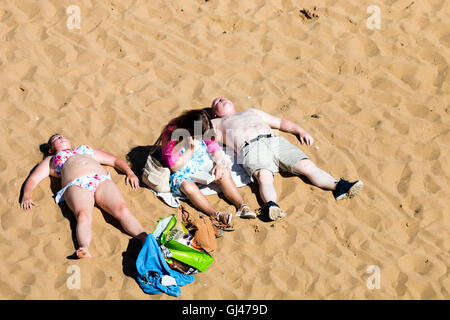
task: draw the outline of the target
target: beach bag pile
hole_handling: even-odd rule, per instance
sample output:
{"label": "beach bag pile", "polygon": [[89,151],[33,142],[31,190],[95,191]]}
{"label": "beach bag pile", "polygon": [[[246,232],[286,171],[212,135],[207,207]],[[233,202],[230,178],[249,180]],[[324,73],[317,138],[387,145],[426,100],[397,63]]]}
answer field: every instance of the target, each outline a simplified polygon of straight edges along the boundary
{"label": "beach bag pile", "polygon": [[[216,242],[213,228],[209,219],[202,219],[188,214],[189,221],[184,220],[180,215],[180,211],[187,213],[183,208],[179,208],[179,215],[172,214],[164,218],[160,218],[154,231],[147,238],[140,252],[136,261],[137,275],[137,280],[141,288],[145,292],[151,294],[165,293],[174,296],[179,296],[181,287],[194,281],[193,275],[197,273],[206,271],[214,260],[210,253],[216,249]],[[191,226],[190,230],[186,229],[185,224]],[[190,232],[193,228],[194,232]]]}

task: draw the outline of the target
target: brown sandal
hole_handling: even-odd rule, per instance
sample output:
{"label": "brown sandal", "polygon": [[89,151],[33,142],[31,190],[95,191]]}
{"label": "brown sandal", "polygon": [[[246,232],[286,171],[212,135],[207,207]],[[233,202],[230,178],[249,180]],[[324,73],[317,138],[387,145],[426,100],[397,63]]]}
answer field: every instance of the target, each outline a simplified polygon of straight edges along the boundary
{"label": "brown sandal", "polygon": [[[188,231],[193,232],[197,231],[197,227],[196,226],[192,224],[190,214],[183,206],[179,206],[177,212],[177,217],[182,223],[186,228]],[[223,229],[214,224],[214,219],[211,218],[212,224],[215,234],[215,238],[219,238],[223,236],[224,232]]]}
{"label": "brown sandal", "polygon": [[216,212],[214,216],[211,217],[211,220],[214,226],[219,229],[225,231],[232,231],[236,230],[232,227],[231,223],[232,219],[232,214],[229,214],[221,212]]}
{"label": "brown sandal", "polygon": [[215,238],[219,238],[223,236],[224,232],[224,230],[220,229],[213,225],[213,227],[215,234]]}

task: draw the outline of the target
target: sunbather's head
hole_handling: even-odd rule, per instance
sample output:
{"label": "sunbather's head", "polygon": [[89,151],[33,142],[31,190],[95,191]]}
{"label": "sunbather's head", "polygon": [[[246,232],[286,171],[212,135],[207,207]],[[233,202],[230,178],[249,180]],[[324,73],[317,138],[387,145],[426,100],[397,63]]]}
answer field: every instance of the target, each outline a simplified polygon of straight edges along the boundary
{"label": "sunbather's head", "polygon": [[54,154],[62,150],[71,149],[72,147],[69,139],[60,134],[54,134],[49,138],[48,142],[41,145],[41,150],[44,154],[44,156],[46,156]]}
{"label": "sunbather's head", "polygon": [[205,109],[195,109],[186,111],[178,117],[173,119],[166,125],[162,131],[160,138],[157,138],[164,144],[168,141],[172,139],[172,134],[175,130],[180,129],[186,130],[190,137],[195,138],[202,138],[208,130],[208,136],[212,134],[209,131],[213,130],[211,119],[208,113]]}
{"label": "sunbather's head", "polygon": [[231,101],[226,98],[222,97],[217,97],[219,98],[215,98],[212,102],[211,107],[214,113],[215,117],[224,117],[232,115],[236,113],[234,106],[234,105]]}

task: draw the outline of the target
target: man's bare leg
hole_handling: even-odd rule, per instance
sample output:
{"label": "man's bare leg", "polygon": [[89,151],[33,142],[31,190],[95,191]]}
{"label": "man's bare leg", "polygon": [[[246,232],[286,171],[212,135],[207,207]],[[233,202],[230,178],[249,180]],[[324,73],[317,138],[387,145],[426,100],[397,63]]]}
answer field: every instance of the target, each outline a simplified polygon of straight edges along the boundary
{"label": "man's bare leg", "polygon": [[259,184],[259,190],[260,196],[264,203],[266,203],[270,201],[276,202],[277,200],[277,194],[274,185],[274,180],[273,173],[268,170],[263,169],[255,171],[254,176],[257,180]]}
{"label": "man's bare leg", "polygon": [[254,176],[257,180],[259,184],[259,188],[260,196],[264,203],[268,212],[268,215],[271,220],[276,220],[284,217],[285,215],[284,213],[276,203],[277,198],[277,194],[274,185],[273,174],[270,170],[263,169],[255,171]]}
{"label": "man's bare leg", "polygon": [[306,176],[310,180],[312,184],[318,187],[329,190],[335,190],[338,181],[329,174],[323,170],[319,168],[309,159],[302,159],[295,164],[293,169],[297,173]]}
{"label": "man's bare leg", "polygon": [[307,159],[302,159],[295,164],[294,168],[294,172],[301,174],[305,176],[310,180],[312,184],[318,187],[332,191],[334,196],[336,200],[342,200],[347,198],[351,198],[358,194],[362,191],[363,187],[363,183],[360,179],[353,182],[350,182],[342,178],[338,181],[329,174],[316,166],[311,160]]}

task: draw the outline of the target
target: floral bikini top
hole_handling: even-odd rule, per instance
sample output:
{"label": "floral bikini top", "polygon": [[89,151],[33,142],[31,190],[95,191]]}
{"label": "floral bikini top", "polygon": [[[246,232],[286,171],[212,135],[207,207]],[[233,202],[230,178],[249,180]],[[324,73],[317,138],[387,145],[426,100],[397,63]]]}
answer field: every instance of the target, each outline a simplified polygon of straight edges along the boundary
{"label": "floral bikini top", "polygon": [[94,149],[87,145],[81,145],[79,146],[73,150],[62,150],[60,151],[53,157],[52,162],[55,172],[59,175],[61,175],[61,169],[66,161],[71,157],[74,155],[89,155],[93,157],[94,157]]}

